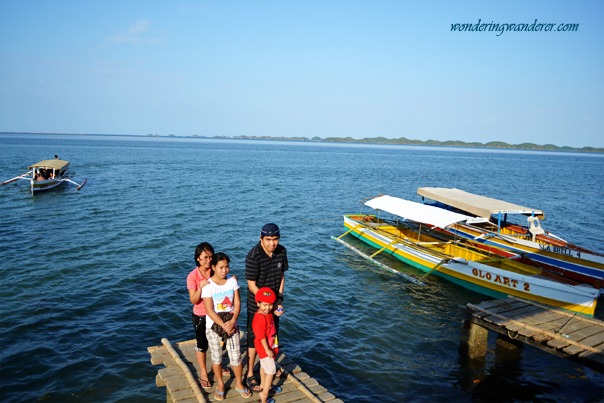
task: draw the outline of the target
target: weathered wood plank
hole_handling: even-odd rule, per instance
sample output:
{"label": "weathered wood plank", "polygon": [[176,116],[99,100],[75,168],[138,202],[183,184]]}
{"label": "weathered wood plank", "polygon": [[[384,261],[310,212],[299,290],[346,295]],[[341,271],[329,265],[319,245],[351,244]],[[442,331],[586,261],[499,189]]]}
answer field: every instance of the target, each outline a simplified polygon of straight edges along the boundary
{"label": "weathered wood plank", "polygon": [[[502,314],[506,312],[512,312],[517,309],[526,306],[522,302],[512,299],[502,299],[496,300],[481,303],[480,306],[484,309],[486,309],[493,313]],[[488,308],[483,308],[484,303]]]}
{"label": "weathered wood plank", "polygon": [[505,313],[505,316],[511,319],[519,320],[524,321],[534,315],[540,312],[544,312],[542,308],[529,305],[524,307],[516,309],[513,311]]}
{"label": "weathered wood plank", "polygon": [[565,324],[568,319],[564,317],[557,317],[557,319],[550,320],[546,322],[542,323],[537,326],[540,329],[547,331],[554,331],[558,329]]}
{"label": "weathered wood plank", "polygon": [[[214,397],[214,388],[209,392],[202,391],[201,396],[196,395],[191,385],[191,376],[197,380],[198,365],[195,350],[195,339],[162,346],[153,346],[148,348],[151,358],[151,362],[155,365],[162,365],[166,367],[159,370],[156,377],[156,386],[166,388],[167,402],[184,403],[201,401],[208,402],[217,401]],[[281,386],[282,390],[276,397],[280,403],[332,402],[337,399],[315,380],[302,371],[298,365],[281,352],[276,359],[286,373],[280,378],[275,379],[274,384]],[[225,402],[232,403],[244,403],[258,400],[257,392],[251,399],[244,399],[234,388],[235,377],[230,377],[223,376],[226,394]],[[247,349],[242,345],[242,355],[244,366],[243,371],[244,377],[247,370]],[[228,367],[228,357],[225,353],[222,367]],[[206,365],[211,368],[210,358],[208,353]],[[195,386],[199,391],[199,387],[195,381]],[[324,396],[323,400],[319,395]]]}
{"label": "weathered wood plank", "polygon": [[467,310],[472,322],[489,330],[494,331],[511,339],[534,346],[556,356],[568,358],[604,373],[604,322],[531,302],[513,298],[499,301],[488,301],[479,305],[467,304]]}
{"label": "weathered wood plank", "polygon": [[570,334],[575,332],[579,332],[583,329],[593,326],[591,323],[583,321],[577,318],[573,318],[564,324],[558,329],[556,329],[556,332],[561,333]]}
{"label": "weathered wood plank", "polygon": [[599,349],[601,353],[603,351],[602,346],[604,342],[604,332],[599,332],[597,333],[592,335],[582,340],[581,339],[582,344],[598,349]]}
{"label": "weathered wood plank", "polygon": [[577,341],[581,341],[583,344],[590,345],[589,343],[584,341],[584,340],[589,338],[600,333],[604,333],[604,328],[594,325],[589,324],[586,326],[571,332],[564,332],[572,339]]}
{"label": "weathered wood plank", "polygon": [[[527,318],[520,319],[516,318],[514,319],[518,322],[509,324],[505,327],[511,331],[518,331],[522,328],[522,333],[527,336],[531,336],[534,334],[541,333],[542,329],[543,330],[547,331],[553,328],[559,327],[563,324],[566,319],[559,319],[555,321],[548,319],[548,321],[544,322],[540,319],[534,320],[527,320]],[[525,326],[529,324],[529,327]]]}
{"label": "weathered wood plank", "polygon": [[571,345],[572,344],[568,342],[563,339],[559,338],[555,339],[548,340],[546,344],[551,347],[557,349],[561,349],[567,346]]}
{"label": "weathered wood plank", "polygon": [[523,318],[523,321],[534,326],[542,327],[546,326],[553,321],[557,322],[558,321],[562,321],[562,318],[554,312],[549,311],[541,309],[540,311],[534,313],[533,315]]}

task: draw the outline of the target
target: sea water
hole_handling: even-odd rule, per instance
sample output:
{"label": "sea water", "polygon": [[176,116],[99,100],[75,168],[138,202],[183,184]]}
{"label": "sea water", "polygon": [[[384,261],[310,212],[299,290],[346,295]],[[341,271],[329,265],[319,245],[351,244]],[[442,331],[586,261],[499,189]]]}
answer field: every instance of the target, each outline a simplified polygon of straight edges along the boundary
{"label": "sea water", "polygon": [[[423,186],[454,187],[546,211],[545,228],[585,247],[603,251],[604,222],[600,205],[604,195],[604,155],[590,154],[275,141],[148,137],[2,134],[0,138],[0,181],[25,172],[29,164],[58,155],[71,162],[75,180],[89,179],[80,192],[72,185],[31,197],[27,182],[21,181],[0,188],[0,278],[1,296],[0,400],[5,401],[165,401],[165,389],[154,386],[158,366],[152,366],[146,347],[160,344],[161,337],[174,342],[192,339],[191,309],[184,279],[194,267],[194,247],[203,240],[231,256],[231,272],[244,279],[244,260],[249,249],[258,241],[260,226],[269,221],[281,226],[281,242],[288,250],[290,268],[286,276],[285,307],[280,336],[283,351],[336,396],[347,402],[456,401],[594,401],[604,398],[602,374],[526,346],[521,361],[506,366],[493,361],[492,338],[485,363],[471,363],[459,357],[458,350],[463,312],[459,307],[489,299],[431,275],[425,278],[426,286],[410,283],[404,277],[383,271],[329,238],[343,233],[342,214],[360,212],[360,200],[383,193],[419,201],[416,189]],[[385,255],[379,259],[402,273],[418,276],[419,272]]]}

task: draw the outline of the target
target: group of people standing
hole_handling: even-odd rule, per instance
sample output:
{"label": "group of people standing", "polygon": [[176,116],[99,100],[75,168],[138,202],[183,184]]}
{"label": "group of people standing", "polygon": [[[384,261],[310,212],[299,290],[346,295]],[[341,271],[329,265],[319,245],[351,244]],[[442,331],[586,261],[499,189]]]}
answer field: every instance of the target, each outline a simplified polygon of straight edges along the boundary
{"label": "group of people standing", "polygon": [[[192,318],[196,337],[196,355],[199,366],[199,383],[204,390],[210,391],[212,386],[210,381],[206,364],[206,351],[210,350],[212,369],[216,383],[214,398],[219,401],[225,399],[225,388],[222,375],[230,375],[230,371],[222,366],[223,347],[227,351],[235,379],[235,389],[244,398],[250,398],[253,391],[258,393],[263,403],[273,403],[274,399],[269,397],[269,392],[278,393],[279,387],[272,387],[273,378],[282,370],[276,366],[275,357],[278,352],[278,339],[279,317],[284,314],[283,295],[285,283],[285,273],[288,269],[287,251],[280,243],[280,229],[275,223],[268,223],[263,226],[260,233],[260,240],[248,253],[245,263],[245,274],[248,290],[246,303],[247,323],[248,362],[245,385],[243,381],[243,370],[237,321],[241,311],[241,301],[237,276],[228,277],[230,258],[223,252],[215,253],[212,245],[206,242],[200,243],[195,250],[195,269],[191,271],[187,277],[187,287],[193,308]],[[260,381],[254,373],[256,355],[260,363]]]}

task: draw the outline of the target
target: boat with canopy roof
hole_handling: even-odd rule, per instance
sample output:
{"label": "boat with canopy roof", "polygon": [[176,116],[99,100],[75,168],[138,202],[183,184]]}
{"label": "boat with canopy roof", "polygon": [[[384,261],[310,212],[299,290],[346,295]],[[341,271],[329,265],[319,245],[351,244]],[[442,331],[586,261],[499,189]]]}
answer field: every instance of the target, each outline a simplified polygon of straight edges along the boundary
{"label": "boat with canopy roof", "polygon": [[32,195],[38,192],[49,190],[57,187],[67,182],[76,185],[76,190],[80,190],[86,183],[86,179],[79,183],[70,178],[68,169],[70,165],[69,161],[59,159],[56,155],[55,159],[43,160],[29,166],[27,172],[23,174],[0,183],[0,187],[19,180],[26,180],[30,182],[30,190]]}
{"label": "boat with canopy roof", "polygon": [[[512,296],[542,303],[587,315],[593,315],[601,290],[588,285],[576,282],[537,267],[526,265],[512,259],[503,257],[499,254],[475,247],[473,242],[463,238],[451,239],[443,239],[434,235],[433,229],[447,229],[455,224],[484,220],[482,219],[403,199],[386,195],[382,195],[362,202],[363,206],[375,209],[378,214],[349,214],[344,216],[344,226],[349,230],[336,239],[346,245],[342,238],[349,234],[379,250],[369,257],[371,261],[379,253],[385,252],[408,264],[426,273],[422,277],[432,273],[471,290],[496,298]],[[390,217],[382,217],[383,213]]]}
{"label": "boat with canopy roof", "polygon": [[[535,264],[573,279],[601,286],[604,279],[604,254],[574,244],[542,228],[540,222],[546,217],[543,210],[518,205],[509,202],[467,192],[454,188],[420,187],[417,192],[425,203],[426,199],[433,200],[435,205],[444,209],[469,214],[475,217],[485,219],[466,223],[458,223],[447,229],[460,236],[514,252],[532,260]],[[513,217],[526,223],[513,222]]]}

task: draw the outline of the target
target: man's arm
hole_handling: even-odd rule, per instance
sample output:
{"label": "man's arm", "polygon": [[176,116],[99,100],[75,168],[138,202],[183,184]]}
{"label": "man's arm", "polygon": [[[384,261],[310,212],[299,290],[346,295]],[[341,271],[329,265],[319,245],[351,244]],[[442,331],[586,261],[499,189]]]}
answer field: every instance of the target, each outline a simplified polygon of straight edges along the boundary
{"label": "man's arm", "polygon": [[251,292],[254,296],[258,292],[259,288],[254,280],[249,280],[247,281],[248,287],[248,292]]}

